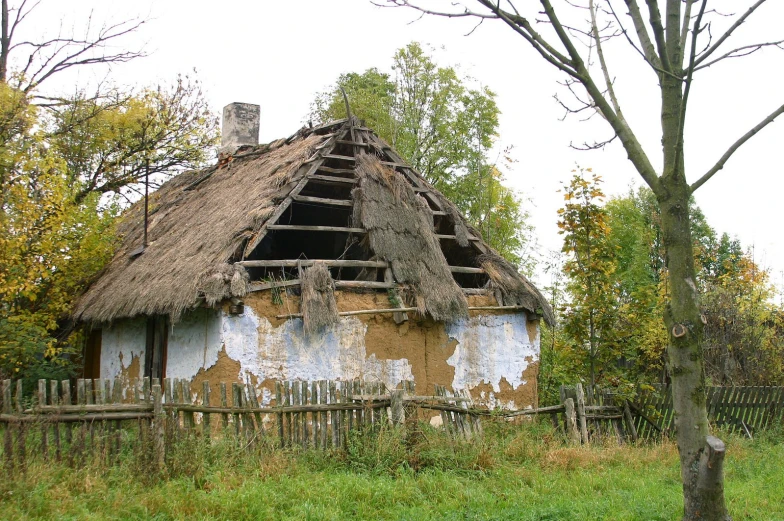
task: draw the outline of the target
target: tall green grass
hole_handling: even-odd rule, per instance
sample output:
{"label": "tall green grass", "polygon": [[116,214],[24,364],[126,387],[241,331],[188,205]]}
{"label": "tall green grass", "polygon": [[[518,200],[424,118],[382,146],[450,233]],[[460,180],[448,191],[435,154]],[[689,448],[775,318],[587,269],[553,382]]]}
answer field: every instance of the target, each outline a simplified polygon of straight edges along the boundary
{"label": "tall green grass", "polygon": [[[251,451],[237,449],[238,442],[230,437],[208,444],[197,438],[181,441],[169,452],[165,474],[151,473],[148,461],[136,452],[126,452],[115,466],[90,465],[77,470],[33,458],[25,473],[0,478],[0,519],[243,519],[298,520],[302,519],[467,520],[677,520],[681,518],[681,490],[677,452],[673,442],[621,447],[611,442],[585,447],[568,447],[548,425],[533,423],[513,426],[503,422],[485,422],[485,436],[469,441],[456,441],[426,424],[409,424],[406,429],[391,428],[352,434],[344,450],[326,452],[276,448],[273,439],[263,440]],[[734,520],[784,520],[784,482],[781,471],[784,460],[784,436],[779,428],[750,441],[723,433],[728,445],[726,495]]]}

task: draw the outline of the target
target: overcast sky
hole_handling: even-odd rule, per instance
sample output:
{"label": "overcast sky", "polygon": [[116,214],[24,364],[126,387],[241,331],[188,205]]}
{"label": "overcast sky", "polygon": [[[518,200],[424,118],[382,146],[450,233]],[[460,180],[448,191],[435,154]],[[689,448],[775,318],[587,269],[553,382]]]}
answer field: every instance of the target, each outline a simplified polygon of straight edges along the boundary
{"label": "overcast sky", "polygon": [[[107,3],[96,0],[44,0],[28,30],[42,31],[65,21],[66,27],[77,24],[93,9],[93,20],[121,20],[132,16],[150,17],[148,25],[124,42],[129,47],[145,45],[149,57],[114,67],[110,75],[116,83],[142,85],[170,81],[178,74],[197,70],[216,114],[226,104],[235,101],[261,104],[261,142],[292,134],[303,122],[315,94],[332,84],[340,73],[387,67],[395,50],[414,40],[436,46],[438,62],[456,66],[496,92],[500,111],[500,146],[513,146],[517,161],[506,182],[529,200],[528,207],[542,251],[561,248],[556,226],[556,211],[563,199],[557,191],[578,163],[603,175],[607,195],[619,194],[642,183],[619,143],[613,143],[601,151],[579,152],[568,145],[610,137],[608,126],[598,116],[586,123],[573,116],[561,122],[563,113],[552,94],[568,95],[556,82],[564,77],[537,57],[521,38],[500,23],[486,22],[468,37],[473,22],[426,17],[418,22],[412,10],[375,8],[368,0],[282,0],[278,1],[116,0]],[[755,245],[755,259],[774,273],[774,280],[780,284],[784,265],[782,194],[784,190],[784,116],[745,145],[716,176],[695,194],[712,227],[740,238],[746,246]],[[784,51],[773,49],[712,67],[695,78],[686,126],[686,167],[691,181],[702,175],[736,139],[784,101]],[[655,165],[660,165],[659,120],[656,78],[620,40],[607,52],[623,109]],[[769,0],[740,32],[733,45],[783,38],[784,0]],[[713,2],[724,14],[746,8],[747,0],[721,0]],[[80,81],[94,80],[93,73],[82,71]],[[434,3],[448,8],[452,2],[441,0]]]}

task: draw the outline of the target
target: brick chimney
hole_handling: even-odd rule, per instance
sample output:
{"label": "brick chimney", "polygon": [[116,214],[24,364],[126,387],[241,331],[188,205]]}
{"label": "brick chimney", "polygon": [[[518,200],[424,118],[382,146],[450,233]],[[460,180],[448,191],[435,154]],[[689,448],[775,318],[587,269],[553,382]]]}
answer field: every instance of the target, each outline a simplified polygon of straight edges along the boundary
{"label": "brick chimney", "polygon": [[260,105],[235,102],[223,107],[222,125],[221,153],[232,152],[242,145],[258,145],[259,139]]}

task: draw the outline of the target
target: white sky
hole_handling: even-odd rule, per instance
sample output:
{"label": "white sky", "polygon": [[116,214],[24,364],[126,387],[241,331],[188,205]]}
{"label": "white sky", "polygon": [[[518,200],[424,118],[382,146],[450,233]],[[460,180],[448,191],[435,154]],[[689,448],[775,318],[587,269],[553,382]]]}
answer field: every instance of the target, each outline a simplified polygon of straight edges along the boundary
{"label": "white sky", "polygon": [[[598,116],[586,123],[573,116],[560,122],[563,112],[552,97],[555,92],[568,100],[568,94],[555,82],[564,76],[539,59],[520,37],[498,22],[486,22],[468,37],[473,22],[427,17],[414,23],[415,13],[405,9],[381,9],[364,0],[203,1],[199,0],[69,0],[44,0],[27,30],[56,31],[62,18],[66,26],[77,25],[92,8],[95,20],[120,20],[133,16],[152,17],[141,31],[124,41],[128,47],[144,45],[151,56],[114,67],[111,76],[117,84],[146,85],[173,80],[176,75],[197,69],[215,113],[232,101],[260,103],[262,115],[261,143],[292,134],[303,122],[315,94],[333,83],[340,73],[387,67],[395,50],[414,40],[440,48],[436,57],[442,65],[460,64],[461,69],[495,91],[501,112],[500,145],[514,145],[515,165],[506,182],[531,201],[529,208],[542,251],[561,248],[556,226],[556,211],[563,201],[557,191],[578,163],[603,175],[607,195],[618,194],[642,183],[618,142],[601,151],[580,152],[568,146],[609,137],[609,128]],[[754,244],[756,260],[770,269],[779,283],[784,269],[784,241],[780,241],[784,184],[784,115],[738,151],[725,168],[697,192],[695,198],[715,230],[739,237],[746,246]],[[736,139],[784,101],[784,51],[770,49],[749,57],[720,64],[695,77],[686,129],[686,161],[690,181],[698,179]],[[619,39],[608,55],[624,112],[655,166],[660,164],[659,122],[656,77]],[[733,45],[784,38],[784,1],[769,0],[740,31]],[[713,2],[724,13],[745,9],[750,1],[720,0]],[[106,73],[80,71],[81,82]],[[434,2],[448,8],[449,0]]]}

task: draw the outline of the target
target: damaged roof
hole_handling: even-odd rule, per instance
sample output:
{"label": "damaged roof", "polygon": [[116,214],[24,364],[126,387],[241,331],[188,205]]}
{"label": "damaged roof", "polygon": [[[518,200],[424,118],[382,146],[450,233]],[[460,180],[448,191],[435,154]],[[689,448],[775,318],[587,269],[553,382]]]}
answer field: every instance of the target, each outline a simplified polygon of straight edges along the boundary
{"label": "damaged roof", "polygon": [[144,238],[144,203],[137,203],[125,213],[117,228],[121,241],[114,258],[75,305],[74,318],[99,323],[140,315],[167,314],[175,321],[184,311],[203,304],[214,305],[224,299],[278,287],[298,286],[304,267],[324,258],[338,288],[369,288],[385,290],[437,320],[454,320],[467,316],[466,294],[494,293],[503,305],[520,307],[553,323],[552,311],[545,298],[512,264],[499,256],[461,216],[454,205],[402,160],[388,144],[353,117],[313,128],[304,128],[288,138],[257,146],[243,146],[210,167],[177,175],[149,196],[148,244],[139,255]]}

